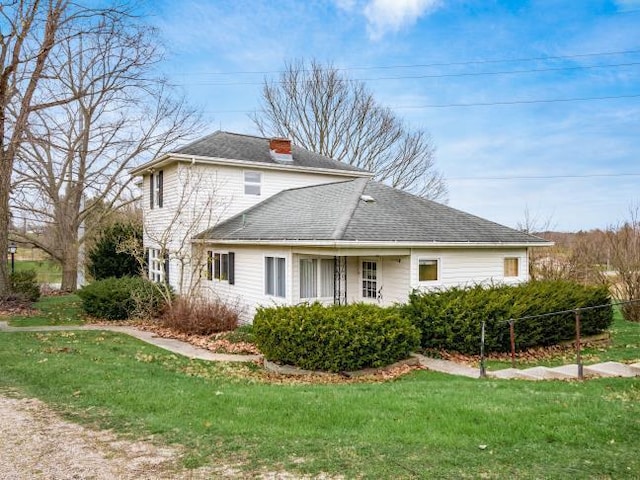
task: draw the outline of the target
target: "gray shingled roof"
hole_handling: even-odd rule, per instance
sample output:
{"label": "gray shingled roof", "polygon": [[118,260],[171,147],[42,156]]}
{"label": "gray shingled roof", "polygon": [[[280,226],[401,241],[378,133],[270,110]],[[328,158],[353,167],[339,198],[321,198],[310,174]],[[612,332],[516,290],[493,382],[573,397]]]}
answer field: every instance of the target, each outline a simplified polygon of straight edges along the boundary
{"label": "gray shingled roof", "polygon": [[[287,190],[273,196],[241,213],[198,235],[198,239],[251,241],[264,240],[324,240],[374,242],[396,242],[491,243],[539,244],[546,241],[542,239],[423,198],[418,197],[365,178],[355,180]],[[372,197],[373,201],[365,201],[366,196]]]}
{"label": "gray shingled roof", "polygon": [[[272,159],[269,149],[269,139],[265,138],[222,131],[218,131],[212,134],[197,140],[172,152],[178,154],[241,160],[271,164],[279,164]],[[293,161],[290,165],[302,167],[343,170],[355,172],[368,173],[364,170],[332,159],[322,155],[314,153],[292,144],[292,153]]]}

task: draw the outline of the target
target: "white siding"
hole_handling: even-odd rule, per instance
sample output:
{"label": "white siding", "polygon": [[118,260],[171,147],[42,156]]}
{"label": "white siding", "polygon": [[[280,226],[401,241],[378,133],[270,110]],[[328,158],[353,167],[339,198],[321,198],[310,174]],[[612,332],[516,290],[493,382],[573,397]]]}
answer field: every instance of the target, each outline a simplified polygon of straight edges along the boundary
{"label": "white siding", "polygon": [[[409,256],[396,255],[388,255],[384,256],[373,256],[349,257],[347,263],[347,298],[349,302],[363,302],[378,303],[384,306],[392,305],[397,302],[402,302],[406,301],[410,289],[409,282],[410,260]],[[383,297],[379,300],[369,299],[362,298],[362,262],[367,260],[373,260],[377,262],[377,287]]]}
{"label": "white siding", "polygon": [[[144,232],[143,241],[145,248],[160,248],[164,246],[169,250],[170,260],[170,282],[177,293],[186,293],[193,282],[192,264],[201,263],[193,257],[191,250],[191,237],[217,224],[286,189],[346,180],[351,179],[340,175],[324,175],[315,173],[293,172],[265,169],[258,166],[250,168],[180,163],[176,163],[163,168],[163,207],[150,208],[149,174],[144,175],[142,184],[143,196],[142,201],[144,224]],[[245,170],[258,171],[262,173],[261,195],[244,195],[244,174]]]}
{"label": "white siding", "polygon": [[[347,299],[349,303],[366,301],[386,306],[404,302],[413,288],[424,290],[491,282],[519,283],[528,280],[527,250],[523,248],[515,249],[414,249],[410,256],[400,253],[394,256],[391,251],[386,251],[384,256],[374,256],[368,255],[347,257]],[[307,253],[303,248],[293,253],[292,249],[271,247],[238,247],[209,245],[207,249],[223,252],[235,252],[235,285],[215,280],[208,281],[204,273],[201,285],[202,293],[211,298],[219,298],[242,307],[242,321],[251,323],[257,306],[288,305],[295,304],[308,300],[300,298],[299,261],[301,257],[328,258],[327,251],[322,256],[310,249]],[[285,298],[281,298],[265,295],[265,256],[286,257],[287,278]],[[376,260],[378,268],[378,289],[382,288],[382,300],[364,299],[362,295],[362,264],[363,260]],[[439,269],[440,279],[436,282],[422,283],[418,282],[418,262],[420,258],[436,259],[440,262]],[[519,278],[504,278],[504,257],[519,257]]]}
{"label": "white siding", "polygon": [[[479,249],[467,248],[461,249],[412,249],[410,280],[411,289],[416,288],[423,290],[438,288],[469,285],[492,282],[514,284],[523,282],[528,280],[528,257],[526,248]],[[438,260],[440,278],[434,282],[418,282],[418,263],[420,258]],[[504,261],[506,257],[517,257],[519,261],[519,277],[504,277]]]}
{"label": "white siding", "polygon": [[[293,296],[293,286],[291,281],[292,271],[292,256],[289,249],[267,249],[248,247],[238,247],[209,245],[207,250],[235,253],[235,285],[229,285],[227,281],[206,280],[206,272],[203,272],[200,289],[203,295],[208,298],[219,299],[239,307],[241,314],[241,321],[245,323],[252,322],[257,306],[269,306],[291,304]],[[285,257],[287,274],[286,285],[286,298],[265,295],[265,256]]]}

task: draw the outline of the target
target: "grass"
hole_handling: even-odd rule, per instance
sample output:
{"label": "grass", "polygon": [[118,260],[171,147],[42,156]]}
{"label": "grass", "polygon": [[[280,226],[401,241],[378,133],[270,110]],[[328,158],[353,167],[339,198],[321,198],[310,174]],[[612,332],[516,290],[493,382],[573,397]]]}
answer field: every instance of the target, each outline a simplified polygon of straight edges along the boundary
{"label": "grass", "polygon": [[39,311],[35,314],[30,316],[22,316],[12,317],[8,322],[10,326],[19,327],[45,326],[66,325],[81,325],[84,323],[83,316],[80,305],[81,302],[79,297],[74,294],[70,295],[43,297],[32,306]]}
{"label": "grass", "polygon": [[[614,321],[609,331],[611,335],[611,345],[598,347],[582,348],[582,361],[585,365],[608,361],[627,363],[640,362],[640,323],[625,321],[618,307],[614,307]],[[516,368],[527,368],[535,365],[548,366],[557,366],[576,362],[575,351],[571,349],[560,354],[544,360],[534,360],[528,361],[516,358]],[[486,363],[488,371],[511,367],[510,360],[499,361],[489,359]]]}
{"label": "grass", "polygon": [[15,260],[15,271],[35,270],[37,275],[37,281],[40,283],[60,283],[62,278],[62,273],[59,265],[50,260]]}
{"label": "grass", "polygon": [[640,436],[640,383],[633,379],[601,379],[582,382],[544,382],[476,380],[421,371],[392,382],[330,385],[280,385],[261,382],[251,366],[188,360],[117,333],[85,331],[37,333],[0,333],[0,389],[18,390],[23,395],[39,397],[76,421],[139,438],[152,433],[161,442],[183,444],[186,449],[185,465],[195,466],[208,461],[239,466],[247,475],[280,470],[313,475],[323,472],[348,478],[506,478],[525,479],[638,478],[640,463],[636,442]]}

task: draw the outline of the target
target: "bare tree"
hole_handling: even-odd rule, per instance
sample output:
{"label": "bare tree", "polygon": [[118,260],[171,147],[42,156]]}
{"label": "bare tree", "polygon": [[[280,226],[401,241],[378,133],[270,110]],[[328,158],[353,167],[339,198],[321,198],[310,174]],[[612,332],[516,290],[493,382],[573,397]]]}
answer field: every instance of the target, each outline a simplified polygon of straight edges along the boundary
{"label": "bare tree", "polygon": [[[607,230],[605,240],[605,245],[613,275],[611,279],[612,288],[615,296],[620,300],[640,300],[640,207],[631,208],[629,219],[625,223]],[[621,309],[626,320],[640,322],[640,301],[623,305]]]}
{"label": "bare tree", "polygon": [[[13,205],[24,215],[49,225],[49,235],[37,237],[22,235],[47,253],[62,266],[62,290],[75,290],[78,267],[78,249],[100,219],[94,217],[107,214],[133,198],[129,190],[132,179],[126,170],[139,161],[152,158],[172,144],[193,133],[198,125],[198,116],[179,99],[175,100],[172,92],[162,79],[154,75],[153,69],[161,54],[152,31],[125,17],[103,17],[94,31],[63,39],[51,54],[45,72],[56,80],[41,83],[38,93],[42,98],[59,99],[72,99],[34,112],[17,157],[14,175]],[[81,230],[81,225],[91,215],[94,221]]]}
{"label": "bare tree", "polygon": [[[27,126],[30,113],[42,105],[34,104],[34,95],[43,73],[49,55],[56,42],[57,33],[63,23],[63,14],[69,3],[62,0],[48,2],[44,7],[40,2],[15,1],[11,3],[3,3],[0,7],[0,242],[0,252],[4,255],[8,246],[8,230],[10,222],[9,202],[11,190],[11,180],[15,156],[23,138]],[[8,291],[8,283],[6,262],[2,261],[0,265],[0,295]]]}
{"label": "bare tree", "polygon": [[376,179],[392,186],[433,200],[447,200],[447,186],[441,174],[435,167],[435,148],[429,134],[423,130],[411,130],[387,108],[380,105],[362,82],[350,80],[332,65],[324,66],[313,60],[308,64],[303,61],[287,63],[278,81],[264,81],[261,109],[252,115],[253,122],[264,136],[280,136],[292,139],[294,143],[316,152],[375,173]]}

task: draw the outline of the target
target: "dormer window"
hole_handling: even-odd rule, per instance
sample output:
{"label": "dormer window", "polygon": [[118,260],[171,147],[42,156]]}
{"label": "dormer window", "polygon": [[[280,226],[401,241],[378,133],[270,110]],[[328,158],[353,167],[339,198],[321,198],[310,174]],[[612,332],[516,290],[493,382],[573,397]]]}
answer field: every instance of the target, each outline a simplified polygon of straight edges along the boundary
{"label": "dormer window", "polygon": [[252,195],[261,196],[261,189],[262,173],[255,171],[244,171],[244,195]]}

